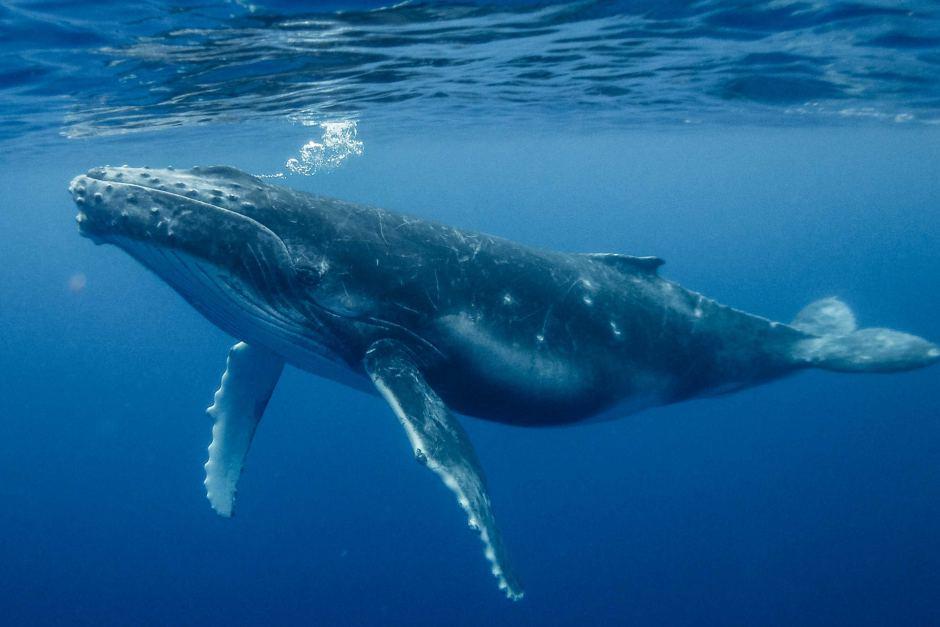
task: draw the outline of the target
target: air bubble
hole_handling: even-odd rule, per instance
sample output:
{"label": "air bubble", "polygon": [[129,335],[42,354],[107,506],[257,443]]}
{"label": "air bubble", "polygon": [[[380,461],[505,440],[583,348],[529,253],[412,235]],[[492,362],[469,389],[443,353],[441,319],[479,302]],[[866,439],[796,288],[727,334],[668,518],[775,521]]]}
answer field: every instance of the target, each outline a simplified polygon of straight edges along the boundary
{"label": "air bubble", "polygon": [[299,158],[291,158],[285,163],[285,167],[294,174],[311,175],[323,170],[331,170],[340,166],[348,157],[361,155],[363,151],[363,142],[357,138],[357,126],[354,120],[323,121],[317,124],[311,123],[307,126],[318,126],[321,130],[321,136],[319,140],[310,140],[300,148]]}

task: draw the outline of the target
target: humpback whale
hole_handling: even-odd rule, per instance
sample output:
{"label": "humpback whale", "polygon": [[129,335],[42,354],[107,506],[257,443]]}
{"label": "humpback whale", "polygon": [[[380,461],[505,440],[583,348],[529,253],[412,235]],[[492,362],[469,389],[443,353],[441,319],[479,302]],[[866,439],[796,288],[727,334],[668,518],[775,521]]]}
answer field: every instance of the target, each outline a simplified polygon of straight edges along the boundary
{"label": "humpback whale", "polygon": [[98,167],[73,179],[70,187],[82,236],[120,247],[161,278],[210,321],[236,339],[208,415],[214,420],[204,483],[210,504],[221,516],[231,516],[239,476],[254,433],[285,363],[383,398],[402,425],[416,460],[434,472],[454,492],[471,528],[478,532],[499,587],[513,600],[524,594],[496,526],[482,468],[455,414],[519,425],[538,426],[617,418],[648,407],[740,390],[812,367],[845,372],[894,372],[922,367],[940,361],[939,347],[914,335],[881,328],[858,328],[850,308],[834,297],[811,303],[789,323],[780,323],[728,307],[659,276],[660,259],[613,253],[567,253],[550,251],[385,210],[312,195],[273,185],[231,167],[196,167],[186,170],[123,167]]}

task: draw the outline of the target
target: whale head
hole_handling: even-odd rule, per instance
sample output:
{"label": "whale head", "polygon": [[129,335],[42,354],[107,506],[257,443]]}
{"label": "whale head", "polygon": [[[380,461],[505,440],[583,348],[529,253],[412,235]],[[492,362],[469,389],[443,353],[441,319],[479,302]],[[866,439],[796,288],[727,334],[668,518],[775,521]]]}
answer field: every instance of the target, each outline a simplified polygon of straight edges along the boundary
{"label": "whale head", "polygon": [[296,264],[283,235],[295,221],[299,203],[291,202],[291,192],[229,167],[197,167],[187,170],[116,167],[98,167],[72,179],[69,189],[78,208],[77,217],[80,233],[98,243],[112,244],[120,247],[159,276],[215,324],[236,337],[277,344],[276,334],[286,343],[296,343],[299,336],[308,336],[316,318],[310,311],[297,309],[298,299],[291,296],[306,277],[302,264]]}

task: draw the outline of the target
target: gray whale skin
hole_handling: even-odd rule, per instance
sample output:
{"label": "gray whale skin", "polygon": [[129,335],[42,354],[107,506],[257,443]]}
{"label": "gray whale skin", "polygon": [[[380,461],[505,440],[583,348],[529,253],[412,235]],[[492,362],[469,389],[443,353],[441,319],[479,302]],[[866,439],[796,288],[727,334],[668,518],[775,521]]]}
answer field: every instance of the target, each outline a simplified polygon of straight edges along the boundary
{"label": "gray whale skin", "polygon": [[75,178],[70,185],[81,233],[97,242],[117,245],[159,276],[214,324],[240,341],[230,351],[226,370],[209,412],[214,422],[205,482],[210,505],[223,516],[231,516],[238,477],[258,422],[285,363],[383,397],[403,426],[416,459],[434,471],[452,491],[484,543],[491,569],[508,598],[521,599],[523,588],[511,568],[493,516],[484,476],[470,443],[453,413],[524,426],[551,425],[620,417],[643,408],[742,389],[812,367],[849,372],[894,372],[922,367],[940,360],[938,347],[918,337],[886,329],[857,329],[852,312],[839,299],[827,298],[809,305],[789,324],[778,323],[721,305],[658,276],[658,258],[552,252],[387,211],[281,188],[227,166],[185,170],[102,167]]}

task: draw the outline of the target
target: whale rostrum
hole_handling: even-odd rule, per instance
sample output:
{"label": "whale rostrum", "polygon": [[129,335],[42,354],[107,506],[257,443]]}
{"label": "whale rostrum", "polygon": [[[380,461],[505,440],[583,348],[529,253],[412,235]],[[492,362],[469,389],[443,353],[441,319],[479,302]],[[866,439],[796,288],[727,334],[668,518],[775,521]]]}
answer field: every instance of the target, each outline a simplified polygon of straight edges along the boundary
{"label": "whale rostrum", "polygon": [[383,398],[404,428],[414,458],[434,472],[454,494],[483,543],[493,574],[509,599],[522,598],[523,589],[510,564],[494,518],[483,472],[457,414],[517,425],[538,426],[617,418],[648,407],[735,391],[812,367],[848,372],[894,372],[922,367],[940,361],[940,347],[915,336],[883,328],[857,329],[853,313],[839,299],[827,298],[809,305],[788,325],[727,307],[659,276],[662,259],[610,253],[565,253],[546,250],[389,211],[307,194],[267,183],[233,168],[152,169],[124,167],[94,168],[70,182],[81,233],[99,243],[116,244],[150,269],[214,324],[237,339],[209,413],[214,422],[205,482],[210,505],[222,516],[231,516],[238,478],[253,435],[285,363]]}

